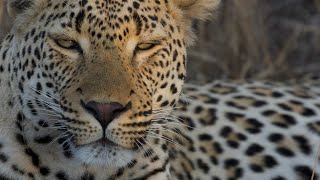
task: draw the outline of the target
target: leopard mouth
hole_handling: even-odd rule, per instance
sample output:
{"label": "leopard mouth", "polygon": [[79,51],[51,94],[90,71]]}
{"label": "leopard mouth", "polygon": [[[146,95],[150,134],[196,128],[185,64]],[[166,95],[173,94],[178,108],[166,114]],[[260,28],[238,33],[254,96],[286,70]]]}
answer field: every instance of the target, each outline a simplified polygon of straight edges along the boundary
{"label": "leopard mouth", "polygon": [[101,138],[101,139],[95,142],[92,143],[105,147],[108,146],[119,146],[117,144],[111,141],[106,138]]}
{"label": "leopard mouth", "polygon": [[104,137],[102,138],[98,140],[87,144],[80,145],[77,147],[90,146],[95,148],[100,147],[107,149],[114,148],[125,148],[108,139]]}
{"label": "leopard mouth", "polygon": [[136,155],[136,151],[134,150],[123,147],[113,142],[106,138],[102,138],[98,140],[87,144],[80,145],[75,148],[75,156],[86,165],[91,165],[106,168],[106,167],[111,168],[115,167],[116,168],[124,167],[125,166],[132,161],[132,160]]}
{"label": "leopard mouth", "polygon": [[99,146],[103,147],[107,147],[120,146],[115,143],[105,138],[102,138],[96,141],[91,142],[87,144],[77,145],[77,147],[90,146],[95,146],[95,147]]}

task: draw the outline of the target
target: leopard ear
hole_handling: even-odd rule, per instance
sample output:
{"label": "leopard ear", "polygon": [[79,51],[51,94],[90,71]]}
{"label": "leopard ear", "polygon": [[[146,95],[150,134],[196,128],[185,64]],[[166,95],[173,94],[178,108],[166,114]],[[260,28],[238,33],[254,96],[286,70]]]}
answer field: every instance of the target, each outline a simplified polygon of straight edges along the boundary
{"label": "leopard ear", "polygon": [[175,5],[185,14],[182,15],[186,18],[193,19],[200,19],[202,20],[208,18],[212,13],[219,5],[220,4],[220,0],[172,0]]}
{"label": "leopard ear", "polygon": [[209,18],[218,8],[221,3],[219,2],[222,0],[171,0],[173,3],[174,7],[172,11],[176,20],[180,26],[184,31],[185,39],[187,45],[189,45],[193,43],[194,38],[194,34],[192,30],[192,24],[193,20],[205,20]]}
{"label": "leopard ear", "polygon": [[29,9],[34,3],[34,0],[7,0],[7,10],[10,17],[15,18],[17,15],[22,13]]}

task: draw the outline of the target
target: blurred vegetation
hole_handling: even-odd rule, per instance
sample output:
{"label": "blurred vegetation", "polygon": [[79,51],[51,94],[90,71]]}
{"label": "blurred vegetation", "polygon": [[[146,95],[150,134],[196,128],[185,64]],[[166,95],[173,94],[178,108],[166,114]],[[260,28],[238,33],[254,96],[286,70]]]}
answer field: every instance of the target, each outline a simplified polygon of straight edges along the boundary
{"label": "blurred vegetation", "polygon": [[283,80],[294,78],[309,73],[315,73],[320,72],[320,61],[319,57],[320,53],[320,0],[222,0],[223,4],[219,11],[213,18],[212,22],[197,22],[195,26],[199,36],[199,40],[189,52],[189,67],[188,80],[199,82],[225,78],[232,79],[260,79]]}
{"label": "blurred vegetation", "polygon": [[[320,0],[222,0],[222,5],[218,12],[214,13],[212,20],[207,22],[195,22],[194,26],[199,38],[196,44],[189,49],[188,73],[187,80],[195,82],[204,82],[216,79],[260,79],[283,80],[295,78],[307,73],[320,73]],[[0,40],[10,27],[10,22],[4,9],[4,4],[5,0],[0,0]]]}
{"label": "blurred vegetation", "polygon": [[10,30],[11,24],[11,22],[8,16],[7,12],[5,8],[5,0],[0,0],[0,43],[1,41],[9,30]]}

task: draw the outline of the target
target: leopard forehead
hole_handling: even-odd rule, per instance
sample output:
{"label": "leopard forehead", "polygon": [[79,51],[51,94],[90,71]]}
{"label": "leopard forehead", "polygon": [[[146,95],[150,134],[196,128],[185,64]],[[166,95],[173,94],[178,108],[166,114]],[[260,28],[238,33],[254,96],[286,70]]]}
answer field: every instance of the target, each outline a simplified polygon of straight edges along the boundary
{"label": "leopard forehead", "polygon": [[158,0],[156,1],[101,1],[103,0],[90,1],[84,0],[62,1],[38,0],[39,2],[30,3],[31,8],[21,16],[18,16],[16,24],[22,33],[27,27],[32,26],[34,21],[37,20],[36,27],[42,30],[47,27],[47,31],[52,30],[52,31],[56,30],[59,34],[59,30],[66,29],[71,31],[75,31],[79,34],[90,37],[92,40],[101,41],[105,46],[108,42],[112,42],[117,40],[122,42],[129,36],[147,36],[155,32],[161,36],[170,36],[177,26],[176,22],[172,24],[177,19],[178,13],[174,12],[175,8],[172,4],[165,1]]}

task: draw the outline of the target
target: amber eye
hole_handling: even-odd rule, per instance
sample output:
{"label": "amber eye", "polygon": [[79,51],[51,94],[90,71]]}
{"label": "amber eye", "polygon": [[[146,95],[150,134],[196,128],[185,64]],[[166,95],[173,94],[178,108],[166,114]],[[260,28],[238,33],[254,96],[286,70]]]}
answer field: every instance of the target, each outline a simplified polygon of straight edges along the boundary
{"label": "amber eye", "polygon": [[138,44],[136,48],[136,50],[149,50],[156,46],[156,44],[154,43],[140,43],[142,44]]}
{"label": "amber eye", "polygon": [[60,39],[61,40],[56,40],[56,42],[60,47],[70,50],[75,50],[81,52],[82,52],[82,50],[80,46],[77,42],[72,40],[68,40]]}

